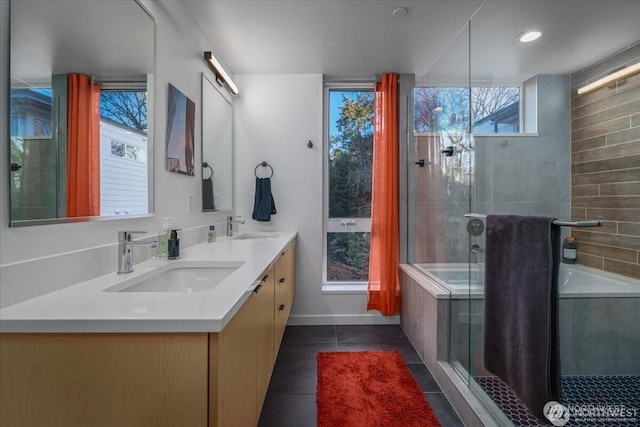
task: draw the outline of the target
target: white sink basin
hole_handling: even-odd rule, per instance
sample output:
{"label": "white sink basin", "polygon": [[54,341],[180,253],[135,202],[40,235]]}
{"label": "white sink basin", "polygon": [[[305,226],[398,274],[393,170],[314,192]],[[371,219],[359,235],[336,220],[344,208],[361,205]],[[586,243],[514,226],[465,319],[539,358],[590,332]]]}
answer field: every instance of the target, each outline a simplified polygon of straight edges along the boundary
{"label": "white sink basin", "polygon": [[264,232],[247,232],[240,235],[233,237],[233,240],[239,240],[260,239],[274,239],[280,236],[280,234],[278,233]]}
{"label": "white sink basin", "polygon": [[136,277],[103,290],[105,292],[202,292],[212,289],[240,267],[245,262],[239,261],[230,262],[197,262],[169,264],[138,277]]}

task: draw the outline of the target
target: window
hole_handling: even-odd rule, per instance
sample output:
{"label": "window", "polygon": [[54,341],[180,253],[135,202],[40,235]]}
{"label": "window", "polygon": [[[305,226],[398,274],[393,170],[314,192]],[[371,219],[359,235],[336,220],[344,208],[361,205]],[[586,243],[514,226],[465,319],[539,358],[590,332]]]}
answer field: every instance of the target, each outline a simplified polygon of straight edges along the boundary
{"label": "window", "polygon": [[417,133],[446,132],[465,132],[469,125],[469,114],[473,119],[473,133],[520,133],[520,87],[514,86],[478,86],[471,88],[471,106],[469,106],[469,92],[467,87],[419,87],[414,89],[414,99],[415,129]]}
{"label": "window", "polygon": [[327,85],[325,92],[325,102],[326,114],[325,127],[326,133],[324,226],[325,234],[325,265],[323,281],[327,284],[362,284],[368,280],[369,244],[371,221],[371,177],[373,154],[373,106],[374,94],[372,85],[350,86]]}

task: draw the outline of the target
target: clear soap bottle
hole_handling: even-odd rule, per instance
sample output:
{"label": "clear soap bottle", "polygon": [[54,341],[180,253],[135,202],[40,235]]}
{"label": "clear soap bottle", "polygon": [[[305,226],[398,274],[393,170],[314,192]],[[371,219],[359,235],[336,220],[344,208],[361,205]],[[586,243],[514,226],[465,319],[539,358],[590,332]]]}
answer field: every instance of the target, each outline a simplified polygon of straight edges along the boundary
{"label": "clear soap bottle", "polygon": [[171,221],[174,217],[164,217],[163,220],[164,221],[158,234],[157,245],[157,249],[156,254],[159,259],[167,259],[168,253],[168,242],[172,228],[172,225]]}
{"label": "clear soap bottle", "polygon": [[214,225],[210,225],[207,234],[207,241],[208,243],[212,243],[216,241],[217,234]]}

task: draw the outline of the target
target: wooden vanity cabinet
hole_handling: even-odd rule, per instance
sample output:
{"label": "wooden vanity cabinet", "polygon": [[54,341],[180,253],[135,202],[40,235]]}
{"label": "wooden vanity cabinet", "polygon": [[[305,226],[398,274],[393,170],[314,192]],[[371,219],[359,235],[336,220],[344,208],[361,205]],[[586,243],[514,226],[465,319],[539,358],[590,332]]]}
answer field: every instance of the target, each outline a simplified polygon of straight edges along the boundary
{"label": "wooden vanity cabinet", "polygon": [[1,427],[44,426],[101,426],[171,427],[180,425],[195,427],[255,427],[258,422],[293,299],[295,284],[295,240],[282,253],[274,266],[221,332],[217,333],[4,333],[0,334],[0,423]]}

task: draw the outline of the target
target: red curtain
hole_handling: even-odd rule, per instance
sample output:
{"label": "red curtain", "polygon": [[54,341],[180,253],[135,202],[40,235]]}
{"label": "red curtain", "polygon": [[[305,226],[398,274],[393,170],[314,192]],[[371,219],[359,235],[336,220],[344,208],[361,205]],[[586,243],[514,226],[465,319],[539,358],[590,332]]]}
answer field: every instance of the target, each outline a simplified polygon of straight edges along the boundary
{"label": "red curtain", "polygon": [[100,216],[100,85],[94,83],[89,75],[77,74],[68,74],[67,162],[67,217]]}
{"label": "red curtain", "polygon": [[369,300],[367,310],[375,309],[386,315],[397,314],[400,310],[400,292],[398,271],[399,261],[399,166],[398,103],[398,74],[385,74],[376,85],[374,104],[374,139],[373,158],[371,234],[368,291]]}

